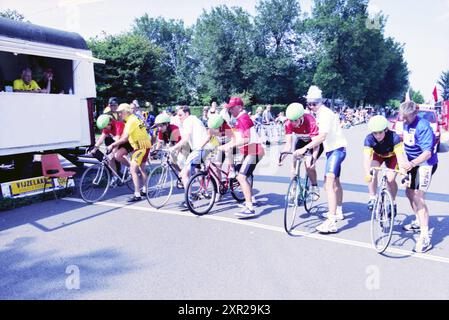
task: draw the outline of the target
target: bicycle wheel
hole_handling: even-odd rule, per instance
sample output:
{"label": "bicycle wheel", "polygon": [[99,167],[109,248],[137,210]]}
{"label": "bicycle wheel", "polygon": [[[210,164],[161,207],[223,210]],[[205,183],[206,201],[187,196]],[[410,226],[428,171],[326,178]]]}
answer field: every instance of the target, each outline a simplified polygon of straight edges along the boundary
{"label": "bicycle wheel", "polygon": [[314,204],[317,199],[315,194],[311,192],[312,188],[312,186],[310,178],[309,178],[307,174],[304,180],[303,179],[304,183],[303,195],[304,203],[304,207],[306,211],[310,214]]}
{"label": "bicycle wheel", "polygon": [[382,190],[380,194],[377,198],[374,207],[372,211],[371,220],[371,237],[372,243],[375,249],[379,253],[383,253],[387,248],[391,240],[394,226],[394,207],[392,198],[390,193],[386,190]]}
{"label": "bicycle wheel", "polygon": [[158,209],[164,206],[168,201],[172,193],[173,187],[173,181],[171,173],[168,167],[164,166],[159,166],[154,168],[148,176],[146,183],[146,188],[147,192],[146,196],[149,203],[154,208]]}
{"label": "bicycle wheel", "polygon": [[83,174],[80,181],[80,187],[79,185],[80,194],[83,200],[88,203],[93,203],[98,201],[102,199],[109,189],[110,181],[111,180],[109,171],[105,165],[101,164],[97,164],[88,168]]}
{"label": "bicycle wheel", "polygon": [[[234,179],[230,179],[230,189],[232,197],[238,202],[242,202],[245,201],[245,198],[241,187],[240,184],[236,178],[232,178]],[[247,179],[252,189],[253,183],[253,175],[249,176]]]}
{"label": "bicycle wheel", "polygon": [[197,215],[202,215],[206,214],[210,211],[214,204],[217,191],[217,186],[215,180],[210,175],[205,172],[201,172],[194,175],[189,181],[185,194],[185,200],[188,207],[191,212]]}
{"label": "bicycle wheel", "polygon": [[296,225],[295,223],[297,214],[298,214],[301,203],[298,203],[301,197],[300,192],[300,186],[296,177],[290,181],[287,193],[285,198],[284,211],[284,229],[289,235],[293,235],[292,231],[295,229]]}

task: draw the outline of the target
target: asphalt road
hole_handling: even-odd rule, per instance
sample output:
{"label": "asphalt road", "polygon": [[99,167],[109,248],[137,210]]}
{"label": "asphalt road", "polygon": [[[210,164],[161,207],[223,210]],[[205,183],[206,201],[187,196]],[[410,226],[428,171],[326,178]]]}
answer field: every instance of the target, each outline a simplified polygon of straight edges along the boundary
{"label": "asphalt road", "polygon": [[[449,299],[449,190],[446,185],[449,175],[445,167],[449,160],[449,154],[439,154],[440,163],[428,194],[434,248],[426,254],[417,255],[412,252],[417,235],[403,233],[399,225],[395,229],[390,250],[383,255],[377,254],[371,246],[369,221],[370,217],[366,207],[368,197],[362,166],[362,145],[367,126],[362,125],[345,131],[349,144],[347,157],[343,165],[344,211],[346,219],[339,223],[340,231],[333,235],[318,235],[314,229],[323,219],[317,214],[304,218],[294,237],[287,235],[283,228],[283,211],[284,197],[289,179],[289,166],[277,167],[276,162],[280,146],[267,147],[267,155],[257,169],[255,179],[256,197],[260,204],[257,208],[258,216],[249,220],[239,220],[233,214],[239,209],[229,195],[208,215],[199,217],[180,209],[181,193],[174,195],[167,206],[160,210],[153,210],[146,201],[127,206],[128,188],[113,189],[102,203],[87,205],[77,196],[42,203],[0,213],[0,299],[357,299]],[[408,222],[412,219],[408,202],[401,191],[398,198],[399,223]],[[326,195],[322,189],[316,212],[326,211]],[[324,159],[319,159],[317,169],[322,183]]]}

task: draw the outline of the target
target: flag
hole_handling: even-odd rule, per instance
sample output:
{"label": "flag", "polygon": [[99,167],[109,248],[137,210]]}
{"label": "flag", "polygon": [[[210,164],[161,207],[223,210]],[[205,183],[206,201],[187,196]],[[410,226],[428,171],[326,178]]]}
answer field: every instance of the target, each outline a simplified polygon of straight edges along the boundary
{"label": "flag", "polygon": [[405,101],[408,102],[406,101],[411,101],[410,96],[410,88],[409,88],[406,93]]}
{"label": "flag", "polygon": [[438,102],[438,96],[437,87],[435,86],[433,91],[433,95],[435,102]]}

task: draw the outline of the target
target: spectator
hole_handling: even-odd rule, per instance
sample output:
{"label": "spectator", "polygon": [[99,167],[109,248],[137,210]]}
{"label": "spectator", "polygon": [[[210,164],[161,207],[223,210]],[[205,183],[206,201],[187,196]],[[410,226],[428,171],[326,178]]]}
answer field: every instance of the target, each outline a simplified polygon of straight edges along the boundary
{"label": "spectator", "polygon": [[43,92],[45,89],[45,93],[49,93],[54,94],[64,93],[64,91],[59,89],[59,88],[55,82],[53,72],[51,68],[45,68],[43,72],[43,77],[41,81],[37,84],[42,88]]}
{"label": "spectator", "polygon": [[217,114],[217,104],[214,100],[214,102],[212,102],[211,106],[208,112],[208,117],[209,119],[211,115],[216,114]]}
{"label": "spectator", "polygon": [[22,71],[21,78],[22,79],[18,79],[14,80],[13,84],[14,92],[21,92],[40,93],[44,93],[47,91],[41,89],[35,80],[32,80],[32,71],[30,68],[26,68]]}
{"label": "spectator", "polygon": [[287,119],[287,117],[286,117],[284,112],[282,110],[278,115],[276,119],[275,120],[276,123],[280,124],[284,124],[284,123]]}
{"label": "spectator", "polygon": [[200,119],[202,123],[203,123],[206,128],[207,128],[208,118],[209,108],[210,107],[206,106],[203,108],[203,112],[202,115]]}
{"label": "spectator", "polygon": [[259,106],[256,110],[256,112],[254,116],[252,116],[252,119],[255,125],[261,125],[263,122],[263,108]]}
{"label": "spectator", "polygon": [[116,97],[111,97],[109,99],[107,107],[104,109],[103,114],[111,115],[114,119],[115,120],[119,120],[119,118],[117,112],[118,105],[118,101]]}
{"label": "spectator", "polygon": [[266,109],[265,110],[262,115],[263,124],[269,124],[274,121],[274,118],[271,112],[271,105],[267,105]]}
{"label": "spectator", "polygon": [[137,100],[133,100],[130,105],[133,113],[138,117],[138,119],[145,123],[145,119],[139,105]]}

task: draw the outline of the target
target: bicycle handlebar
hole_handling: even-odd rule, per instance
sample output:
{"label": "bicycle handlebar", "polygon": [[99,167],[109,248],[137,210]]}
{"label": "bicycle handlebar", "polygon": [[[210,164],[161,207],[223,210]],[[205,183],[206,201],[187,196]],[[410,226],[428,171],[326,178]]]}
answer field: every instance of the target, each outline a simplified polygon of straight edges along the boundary
{"label": "bicycle handlebar", "polygon": [[403,185],[409,186],[410,184],[410,175],[409,173],[405,173],[405,174],[401,171],[399,170],[387,168],[377,167],[372,167],[370,170],[370,174],[373,175],[375,171],[380,171],[384,170],[388,172],[392,172],[400,174],[400,175],[404,177],[401,180],[401,185],[405,186]]}
{"label": "bicycle handlebar", "polygon": [[[279,166],[282,165],[282,162],[285,155],[293,155],[293,152],[281,152],[279,158],[278,164]],[[306,154],[301,155],[303,156],[297,157],[298,158],[302,158],[306,156]],[[312,165],[313,163],[313,157],[312,159]]]}

